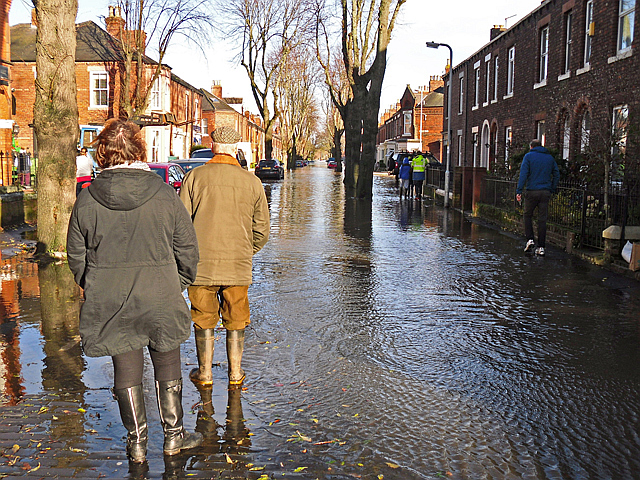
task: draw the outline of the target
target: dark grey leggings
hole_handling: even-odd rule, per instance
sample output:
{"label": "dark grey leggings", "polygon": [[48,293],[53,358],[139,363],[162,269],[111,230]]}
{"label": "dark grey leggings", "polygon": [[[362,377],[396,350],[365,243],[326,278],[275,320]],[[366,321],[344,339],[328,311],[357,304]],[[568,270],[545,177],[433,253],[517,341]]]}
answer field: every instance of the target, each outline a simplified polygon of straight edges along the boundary
{"label": "dark grey leggings", "polygon": [[[132,387],[142,383],[144,362],[143,355],[143,349],[141,349],[117,355],[112,357],[114,368],[114,389],[122,389]],[[154,368],[154,376],[156,381],[169,381],[181,378],[180,351],[180,347],[168,352],[160,352],[148,347],[150,355]]]}

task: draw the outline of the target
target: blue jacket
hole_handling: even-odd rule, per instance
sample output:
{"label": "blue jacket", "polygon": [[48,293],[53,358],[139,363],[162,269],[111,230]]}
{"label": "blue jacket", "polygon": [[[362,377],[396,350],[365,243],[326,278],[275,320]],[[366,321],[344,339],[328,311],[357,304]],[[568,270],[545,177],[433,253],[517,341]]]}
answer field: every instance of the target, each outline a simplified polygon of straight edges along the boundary
{"label": "blue jacket", "polygon": [[402,179],[411,179],[411,167],[409,163],[404,163],[404,164],[400,166],[399,174],[399,178]]}
{"label": "blue jacket", "polygon": [[526,183],[527,190],[548,190],[555,194],[559,181],[559,170],[554,158],[549,153],[547,149],[543,147],[535,147],[528,153],[524,157],[520,170],[520,174],[516,192],[517,194],[521,194]]}

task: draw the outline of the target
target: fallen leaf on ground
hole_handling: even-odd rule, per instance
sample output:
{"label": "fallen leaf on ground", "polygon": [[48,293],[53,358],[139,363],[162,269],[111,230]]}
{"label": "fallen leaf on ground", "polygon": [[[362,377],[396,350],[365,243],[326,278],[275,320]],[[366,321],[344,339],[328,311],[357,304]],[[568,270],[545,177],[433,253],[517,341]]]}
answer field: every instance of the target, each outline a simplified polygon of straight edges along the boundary
{"label": "fallen leaf on ground", "polygon": [[386,462],[386,464],[390,467],[395,469],[400,468],[400,466],[394,463],[390,462]]}
{"label": "fallen leaf on ground", "polygon": [[236,463],[226,452],[225,454],[225,458],[227,462],[227,463],[232,464]]}
{"label": "fallen leaf on ground", "polygon": [[302,472],[303,471],[309,467],[304,466],[302,467],[297,467],[294,471],[294,473]]}

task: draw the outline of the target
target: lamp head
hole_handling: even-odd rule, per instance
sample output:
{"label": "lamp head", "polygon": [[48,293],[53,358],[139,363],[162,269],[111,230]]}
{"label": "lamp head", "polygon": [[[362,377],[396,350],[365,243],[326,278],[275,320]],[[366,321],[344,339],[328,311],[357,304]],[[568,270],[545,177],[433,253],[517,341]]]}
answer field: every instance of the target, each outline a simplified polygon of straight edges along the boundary
{"label": "lamp head", "polygon": [[426,46],[429,48],[440,48],[438,47],[442,44],[435,42],[426,42]]}

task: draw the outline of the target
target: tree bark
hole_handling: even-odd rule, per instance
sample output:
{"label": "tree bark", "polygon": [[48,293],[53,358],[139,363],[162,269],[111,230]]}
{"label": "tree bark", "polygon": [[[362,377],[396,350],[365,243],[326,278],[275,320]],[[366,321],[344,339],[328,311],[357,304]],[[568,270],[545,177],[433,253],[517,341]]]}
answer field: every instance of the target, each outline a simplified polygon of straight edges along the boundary
{"label": "tree bark", "polygon": [[65,250],[67,229],[71,210],[75,200],[75,160],[79,133],[75,65],[77,0],[34,0],[38,26],[36,40],[36,65],[37,77],[35,83],[34,128],[38,146],[38,239],[47,252],[61,252]]}

